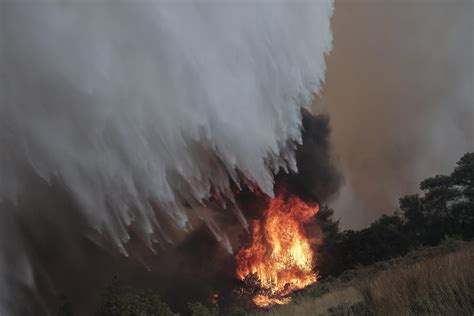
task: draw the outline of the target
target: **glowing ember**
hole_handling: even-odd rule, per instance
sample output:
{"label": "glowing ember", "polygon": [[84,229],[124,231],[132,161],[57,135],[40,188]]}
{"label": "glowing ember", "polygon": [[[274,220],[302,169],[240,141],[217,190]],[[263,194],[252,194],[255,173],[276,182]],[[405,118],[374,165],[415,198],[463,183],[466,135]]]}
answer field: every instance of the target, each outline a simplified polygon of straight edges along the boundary
{"label": "glowing ember", "polygon": [[286,304],[290,302],[288,295],[295,290],[301,289],[317,281],[317,275],[314,271],[314,255],[309,238],[306,236],[303,225],[316,215],[319,210],[319,205],[315,203],[308,203],[294,195],[289,195],[281,189],[274,199],[269,199],[269,205],[262,220],[253,221],[252,242],[250,246],[239,251],[236,257],[237,263],[237,277],[242,280],[254,279],[261,290],[252,300],[258,307],[265,307],[276,304]]}

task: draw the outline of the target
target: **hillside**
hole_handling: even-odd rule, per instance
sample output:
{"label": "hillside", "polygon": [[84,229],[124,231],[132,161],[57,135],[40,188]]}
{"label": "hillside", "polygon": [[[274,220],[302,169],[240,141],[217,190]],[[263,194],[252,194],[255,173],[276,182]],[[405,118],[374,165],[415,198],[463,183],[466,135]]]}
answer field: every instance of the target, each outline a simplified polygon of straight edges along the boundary
{"label": "hillside", "polygon": [[347,271],[336,279],[332,279],[315,285],[296,294],[293,300],[289,305],[275,307],[265,312],[260,312],[256,315],[280,316],[293,315],[426,315],[472,315],[474,311],[474,243],[464,243],[448,239],[437,247],[427,248],[412,252],[403,257],[382,262],[366,267],[355,270]]}

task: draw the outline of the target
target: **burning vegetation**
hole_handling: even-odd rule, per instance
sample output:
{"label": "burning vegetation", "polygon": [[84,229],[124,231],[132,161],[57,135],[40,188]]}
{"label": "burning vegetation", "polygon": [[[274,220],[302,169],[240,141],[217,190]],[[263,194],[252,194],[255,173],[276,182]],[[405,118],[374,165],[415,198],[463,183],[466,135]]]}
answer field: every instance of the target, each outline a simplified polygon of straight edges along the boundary
{"label": "burning vegetation", "polygon": [[288,295],[292,292],[303,288],[317,281],[317,275],[314,270],[315,262],[315,255],[311,246],[312,241],[305,233],[304,224],[311,220],[319,210],[319,204],[314,202],[306,202],[298,196],[291,194],[283,187],[277,190],[275,198],[267,198],[268,205],[261,219],[254,220],[252,227],[252,240],[249,246],[241,249],[236,256],[237,265],[236,276],[248,285],[259,289],[253,298],[253,303],[259,307],[266,307],[276,304],[286,304],[290,302]]}

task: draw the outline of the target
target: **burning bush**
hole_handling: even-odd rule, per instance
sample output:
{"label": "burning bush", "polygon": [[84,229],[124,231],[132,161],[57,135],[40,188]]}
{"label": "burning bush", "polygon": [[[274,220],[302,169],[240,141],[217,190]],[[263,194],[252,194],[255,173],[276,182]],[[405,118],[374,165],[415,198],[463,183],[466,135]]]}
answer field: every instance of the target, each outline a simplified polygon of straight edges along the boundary
{"label": "burning bush", "polygon": [[253,221],[252,240],[250,245],[241,249],[236,256],[237,264],[237,277],[248,285],[259,289],[252,301],[259,307],[265,307],[275,304],[286,304],[291,300],[287,295],[296,290],[301,289],[317,281],[317,275],[314,271],[315,261],[314,253],[311,244],[312,242],[305,232],[304,225],[316,215],[319,210],[319,204],[304,201],[299,197],[290,193],[285,189],[281,187],[276,191],[276,197],[272,199],[268,198],[268,207],[265,211],[262,219]]}

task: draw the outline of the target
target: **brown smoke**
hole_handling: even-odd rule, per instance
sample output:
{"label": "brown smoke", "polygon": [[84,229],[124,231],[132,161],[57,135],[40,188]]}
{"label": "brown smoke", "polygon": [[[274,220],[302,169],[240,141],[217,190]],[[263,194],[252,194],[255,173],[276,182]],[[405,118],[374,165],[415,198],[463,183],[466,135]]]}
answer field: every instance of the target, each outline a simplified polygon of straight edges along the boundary
{"label": "brown smoke", "polygon": [[332,22],[334,50],[327,59],[327,73],[325,91],[315,107],[329,113],[333,130],[332,141],[343,166],[346,183],[339,197],[333,204],[345,227],[358,227],[365,226],[382,213],[392,212],[397,207],[397,199],[403,195],[417,190],[419,182],[427,176],[449,171],[460,156],[474,147],[473,58],[474,2],[469,0],[459,1],[378,1],[338,0]]}

